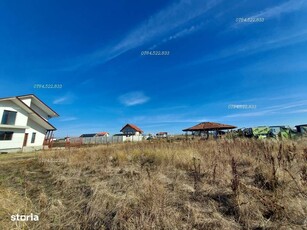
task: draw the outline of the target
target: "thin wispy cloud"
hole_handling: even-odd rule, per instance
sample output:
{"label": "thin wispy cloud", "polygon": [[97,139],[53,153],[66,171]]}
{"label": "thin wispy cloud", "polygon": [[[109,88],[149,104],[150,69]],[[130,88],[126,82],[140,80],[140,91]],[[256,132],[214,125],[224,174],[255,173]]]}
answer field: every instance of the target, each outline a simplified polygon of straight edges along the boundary
{"label": "thin wispy cloud", "polygon": [[124,105],[127,106],[131,106],[140,105],[145,103],[149,101],[151,99],[142,92],[140,91],[133,91],[135,92],[130,92],[122,95],[119,97],[119,101]]}
{"label": "thin wispy cloud", "polygon": [[67,101],[67,97],[65,96],[63,97],[58,98],[53,101],[53,104],[62,104]]}
{"label": "thin wispy cloud", "polygon": [[[82,67],[88,68],[95,65],[102,64],[117,57],[122,54],[130,50],[152,42],[157,39],[162,39],[168,35],[170,36],[166,39],[173,39],[178,37],[187,35],[199,29],[202,24],[185,29],[181,29],[186,25],[192,21],[203,15],[212,8],[221,2],[223,0],[210,0],[206,1],[200,0],[181,0],[178,2],[174,3],[154,15],[131,31],[116,44],[110,45],[83,56],[81,56],[74,60],[62,69],[69,71],[76,70]],[[175,34],[172,36],[169,34]]]}
{"label": "thin wispy cloud", "polygon": [[54,100],[53,99],[53,104],[69,104],[73,103],[74,99],[75,101],[75,96],[73,94],[69,93],[66,94],[66,95],[59,97]]}
{"label": "thin wispy cloud", "polygon": [[175,33],[176,34],[171,35],[166,38],[165,38],[160,42],[156,44],[149,48],[150,50],[154,49],[159,46],[163,44],[179,38],[189,35],[198,31],[204,27],[205,23],[203,21],[202,23],[195,25],[190,26],[185,28],[180,31]]}
{"label": "thin wispy cloud", "polygon": [[266,9],[250,17],[257,18],[263,18],[267,19],[280,16],[282,14],[288,13],[299,10],[300,10],[307,5],[305,0],[291,0],[276,6],[269,8]]}
{"label": "thin wispy cloud", "polygon": [[63,122],[74,121],[78,119],[77,117],[63,117],[59,119],[61,120],[59,121]]}
{"label": "thin wispy cloud", "polygon": [[[304,0],[290,0],[279,5],[268,8],[265,9],[259,12],[250,15],[245,18],[264,18],[265,21],[275,18],[277,18],[284,14],[291,13],[296,11],[303,10],[303,8],[307,6],[306,1]],[[227,31],[233,29],[235,29],[249,25],[252,25],[252,23],[233,23]]]}
{"label": "thin wispy cloud", "polygon": [[214,6],[221,1],[213,0],[206,1],[198,0],[193,1],[187,0],[182,0],[162,10],[148,19],[146,22],[142,24],[126,36],[113,50],[125,50],[133,48],[144,44],[150,41],[155,38],[157,38],[174,31],[177,28],[179,28],[187,23],[192,20],[205,13]]}
{"label": "thin wispy cloud", "polygon": [[208,118],[197,116],[192,116],[187,113],[182,113],[180,114],[172,114],[154,115],[150,115],[138,116],[128,117],[121,120],[123,122],[127,120],[128,120],[133,123],[140,124],[150,124],[177,123],[190,123],[207,121],[209,119]]}
{"label": "thin wispy cloud", "polygon": [[[290,55],[279,57],[281,56],[275,57],[270,57],[264,58],[256,62],[240,68],[241,73],[245,74],[256,73],[260,70],[261,70],[262,74],[272,75],[283,74],[291,74],[304,73],[307,71],[306,58],[304,54],[302,53],[303,54],[298,54],[294,56],[288,56]],[[272,68],[272,66],[278,66],[278,68]]]}
{"label": "thin wispy cloud", "polygon": [[303,113],[307,113],[307,109],[298,109],[300,110],[295,110],[287,112],[287,114],[294,114]]}
{"label": "thin wispy cloud", "polygon": [[278,95],[267,97],[248,98],[239,100],[240,101],[229,101],[225,104],[233,104],[252,103],[257,104],[270,101],[271,102],[272,100],[275,104],[276,102],[273,101],[285,101],[283,100],[291,101],[295,100],[302,101],[305,97],[306,99],[307,94],[302,93],[298,93],[296,92],[295,94],[285,95]]}
{"label": "thin wispy cloud", "polygon": [[307,106],[307,101],[305,100],[301,100],[303,101],[292,102],[294,103],[289,103],[278,105],[276,105],[264,108],[259,111],[254,112],[238,113],[225,116],[225,117],[230,118],[249,117],[255,117],[271,115],[282,114],[287,114],[292,113],[290,114],[301,113],[307,111],[306,109],[297,109],[293,110],[294,108],[305,107]]}
{"label": "thin wispy cloud", "polygon": [[300,43],[307,41],[307,30],[304,30],[293,34],[288,32],[283,34],[280,34],[273,36],[266,41],[260,40],[245,43],[244,45],[234,46],[211,55],[208,55],[198,60],[192,62],[187,65],[194,65],[201,64],[207,62],[220,60],[228,58],[230,59],[234,59],[258,53],[267,51],[284,47]]}

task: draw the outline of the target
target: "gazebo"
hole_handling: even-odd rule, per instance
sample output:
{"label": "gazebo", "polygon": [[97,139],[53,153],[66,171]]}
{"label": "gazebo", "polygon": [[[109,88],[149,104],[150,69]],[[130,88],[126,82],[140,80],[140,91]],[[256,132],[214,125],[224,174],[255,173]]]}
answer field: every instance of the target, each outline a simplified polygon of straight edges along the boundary
{"label": "gazebo", "polygon": [[212,122],[202,122],[192,127],[185,129],[182,130],[185,132],[192,132],[192,135],[198,134],[200,136],[205,136],[206,134],[206,139],[210,138],[209,137],[209,131],[211,131],[222,132],[222,130],[227,130],[236,128],[236,126]]}

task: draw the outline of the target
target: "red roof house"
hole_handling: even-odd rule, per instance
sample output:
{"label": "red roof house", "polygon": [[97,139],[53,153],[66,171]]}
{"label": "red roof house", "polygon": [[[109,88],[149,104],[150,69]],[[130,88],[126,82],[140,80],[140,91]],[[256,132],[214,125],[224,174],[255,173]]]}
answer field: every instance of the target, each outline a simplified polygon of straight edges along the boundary
{"label": "red roof house", "polygon": [[109,133],[107,132],[100,132],[95,135],[97,136],[109,136]]}
{"label": "red roof house", "polygon": [[143,132],[140,128],[135,125],[131,124],[127,124],[119,131],[126,135],[139,135],[143,133]]}

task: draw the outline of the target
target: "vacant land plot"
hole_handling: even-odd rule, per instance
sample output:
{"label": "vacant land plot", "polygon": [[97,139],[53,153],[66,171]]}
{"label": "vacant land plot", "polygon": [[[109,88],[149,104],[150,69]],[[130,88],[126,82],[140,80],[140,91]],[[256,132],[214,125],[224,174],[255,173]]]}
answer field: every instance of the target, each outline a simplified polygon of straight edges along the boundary
{"label": "vacant land plot", "polygon": [[[14,154],[0,155],[0,229],[203,229],[307,229],[307,145],[305,140],[279,142],[275,141],[243,140],[229,140],[186,142],[182,141],[177,143],[157,142],[127,143],[66,150],[58,150],[27,154]],[[31,213],[39,216],[39,221],[11,221],[11,215],[30,215]]]}

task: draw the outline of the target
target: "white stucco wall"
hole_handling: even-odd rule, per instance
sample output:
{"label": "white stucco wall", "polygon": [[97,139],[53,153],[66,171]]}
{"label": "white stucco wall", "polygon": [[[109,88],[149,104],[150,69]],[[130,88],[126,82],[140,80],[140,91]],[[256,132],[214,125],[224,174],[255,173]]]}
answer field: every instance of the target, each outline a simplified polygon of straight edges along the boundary
{"label": "white stucco wall", "polygon": [[141,141],[143,140],[143,136],[134,135],[136,136],[132,136],[126,137],[125,136],[124,141],[130,142],[134,142]]}
{"label": "white stucco wall", "polygon": [[[7,128],[0,127],[0,131],[9,131],[13,132],[12,140],[0,140],[0,150],[13,149],[17,149],[17,150],[22,148],[22,146],[24,138],[25,129],[21,129]],[[1,122],[4,110],[13,111],[17,112],[16,116],[15,125],[16,126],[26,126],[28,120],[27,113],[22,109],[14,103],[10,101],[1,101],[0,104],[0,122]]]}
{"label": "white stucco wall", "polygon": [[[31,118],[28,117],[28,113],[21,108],[12,101],[7,100],[5,101],[0,101],[0,131],[6,131],[13,132],[12,140],[6,140],[0,141],[0,152],[24,151],[32,151],[43,148],[43,144],[45,137],[46,129],[42,127]],[[1,122],[4,110],[12,111],[17,112],[16,116],[15,125],[4,125],[6,124],[1,125]],[[23,102],[29,106],[40,115],[45,119],[48,120],[48,115],[41,109],[32,102],[31,98],[26,99],[22,99]],[[26,147],[23,147],[24,138],[26,133],[28,133],[28,137]],[[34,132],[36,133],[35,142],[31,144],[32,135]]]}
{"label": "white stucco wall", "polygon": [[10,131],[14,132],[12,138],[12,140],[0,140],[0,150],[11,149],[21,149],[23,143],[25,130],[23,129],[5,129],[1,128],[0,130],[3,131]]}
{"label": "white stucco wall", "polygon": [[[0,101],[0,122],[1,122],[4,110],[13,111],[17,112],[15,122],[15,126],[26,126],[30,127],[25,129],[15,128],[4,128],[0,126],[0,131],[9,131],[13,132],[12,140],[6,140],[0,141],[0,151],[4,151],[12,149],[22,149],[25,135],[25,133],[28,133],[28,137],[26,147],[42,147],[44,141],[46,130],[31,119],[28,118],[28,114],[24,110],[14,103],[10,101]],[[31,144],[32,134],[34,131],[36,134],[35,142]],[[44,112],[38,112],[40,109],[36,108],[38,113],[40,113],[43,117],[47,117],[47,114],[44,114]],[[31,98],[23,100],[26,104],[30,104]]]}
{"label": "white stucco wall", "polygon": [[1,101],[0,104],[0,124],[2,119],[3,113],[3,111],[6,110],[13,111],[17,112],[16,117],[15,125],[18,126],[25,126],[27,125],[28,117],[27,113],[22,109],[14,103],[10,101]]}
{"label": "white stucco wall", "polygon": [[25,99],[21,99],[24,103],[30,107],[31,107],[32,98],[31,100],[31,98],[27,98]]}
{"label": "white stucco wall", "polygon": [[32,103],[31,106],[31,108],[46,120],[48,120],[48,116],[46,112],[45,112],[37,106],[36,105]]}
{"label": "white stucco wall", "polygon": [[[26,147],[27,146],[32,146],[30,147],[37,146],[42,146],[43,144],[46,132],[46,129],[43,128],[32,120],[30,119],[29,118],[27,125],[27,126],[31,127],[27,129],[24,131],[29,134]],[[36,134],[35,142],[31,144],[32,134],[34,131]]]}

